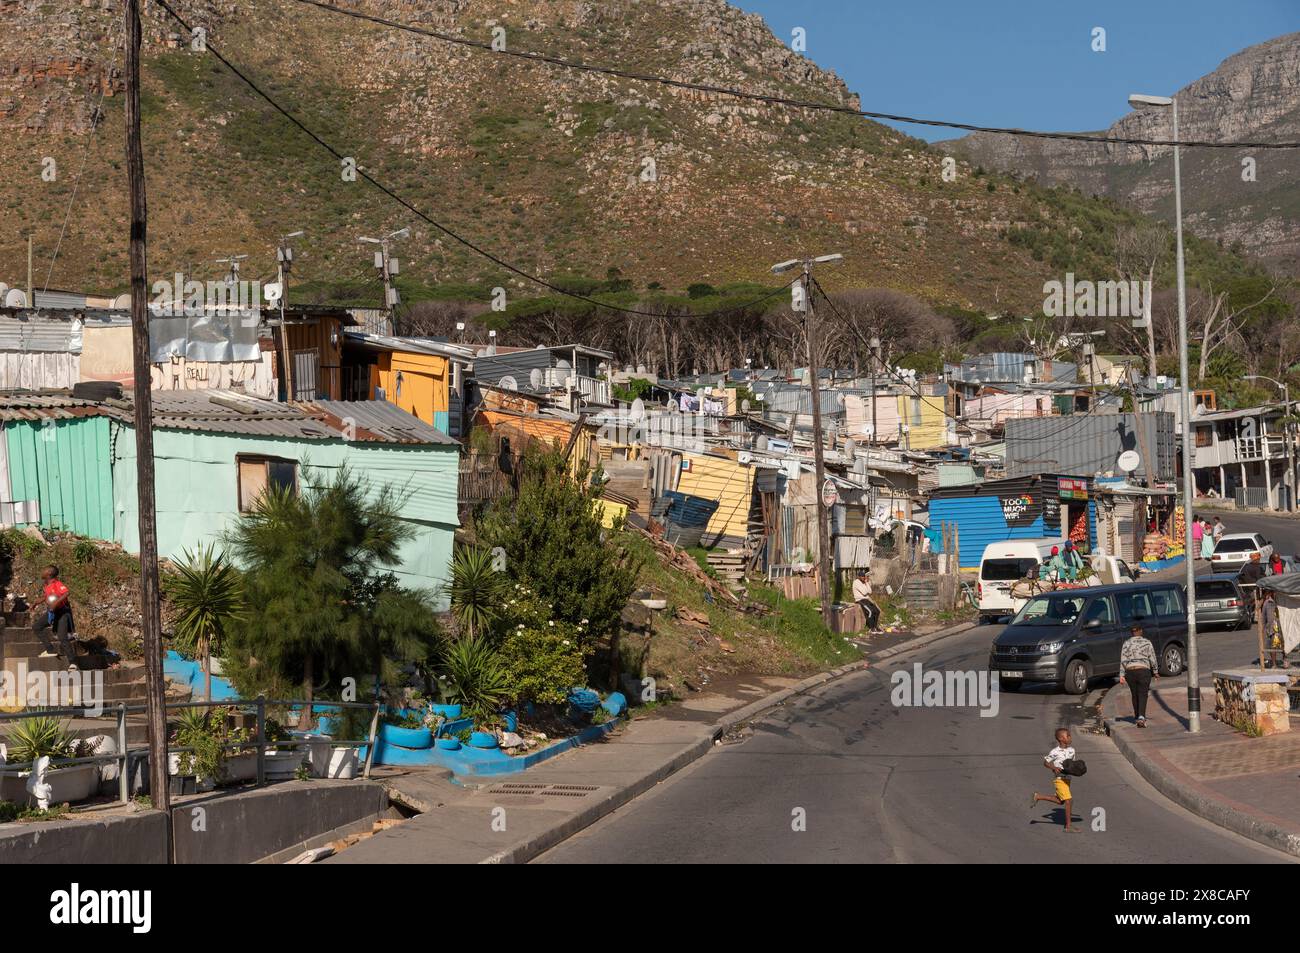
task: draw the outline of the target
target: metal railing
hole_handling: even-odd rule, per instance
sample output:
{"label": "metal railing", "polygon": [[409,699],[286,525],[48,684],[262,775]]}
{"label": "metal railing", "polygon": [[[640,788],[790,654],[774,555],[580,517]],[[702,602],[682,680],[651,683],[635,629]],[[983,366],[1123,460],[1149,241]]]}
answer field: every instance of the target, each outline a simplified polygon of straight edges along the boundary
{"label": "metal railing", "polygon": [[[267,749],[327,743],[331,746],[368,746],[361,779],[369,779],[373,763],[381,702],[343,702],[319,700],[269,700],[260,695],[254,699],[230,699],[165,703],[165,712],[193,708],[229,707],[235,709],[252,707],[256,714],[257,739],[224,743],[221,750],[256,747],[257,763],[255,783],[258,788],[265,785],[265,761]],[[288,738],[268,741],[266,737],[266,710],[268,706],[289,708],[308,705],[314,714],[317,708],[348,709],[367,709],[372,711],[368,737],[360,740],[325,738]],[[148,754],[148,746],[129,747],[127,739],[127,714],[147,712],[147,706],[119,704],[110,708],[100,705],[54,708],[40,708],[19,712],[0,712],[0,722],[43,717],[87,717],[87,711],[112,711],[116,717],[116,734],[117,752],[71,758],[51,759],[50,766],[58,768],[89,763],[118,762],[119,799],[122,804],[130,801],[130,771],[132,755],[138,760]],[[164,758],[170,763],[170,754],[195,751],[191,746],[171,746],[165,736],[163,740]],[[0,766],[3,771],[33,769],[33,761],[7,762]]]}

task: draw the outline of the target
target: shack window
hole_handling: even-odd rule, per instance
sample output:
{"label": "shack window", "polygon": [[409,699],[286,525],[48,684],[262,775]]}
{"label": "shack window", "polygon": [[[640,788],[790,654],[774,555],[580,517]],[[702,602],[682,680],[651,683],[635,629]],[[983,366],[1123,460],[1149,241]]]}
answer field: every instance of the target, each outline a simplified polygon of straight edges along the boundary
{"label": "shack window", "polygon": [[1195,447],[1208,447],[1212,445],[1213,439],[1211,427],[1196,427],[1194,431],[1195,435]]}
{"label": "shack window", "polygon": [[250,512],[258,499],[269,487],[283,488],[293,492],[297,492],[297,461],[271,457],[239,455],[237,459],[239,512]]}

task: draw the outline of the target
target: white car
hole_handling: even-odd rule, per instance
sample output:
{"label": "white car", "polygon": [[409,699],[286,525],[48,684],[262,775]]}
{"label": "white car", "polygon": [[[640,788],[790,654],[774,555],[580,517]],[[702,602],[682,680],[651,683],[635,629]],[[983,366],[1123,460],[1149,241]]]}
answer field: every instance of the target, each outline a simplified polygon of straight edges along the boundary
{"label": "white car", "polygon": [[1233,533],[1222,536],[1215,546],[1211,556],[1212,567],[1214,572],[1237,571],[1252,560],[1252,555],[1259,552],[1260,562],[1267,563],[1273,551],[1272,543],[1257,533]]}

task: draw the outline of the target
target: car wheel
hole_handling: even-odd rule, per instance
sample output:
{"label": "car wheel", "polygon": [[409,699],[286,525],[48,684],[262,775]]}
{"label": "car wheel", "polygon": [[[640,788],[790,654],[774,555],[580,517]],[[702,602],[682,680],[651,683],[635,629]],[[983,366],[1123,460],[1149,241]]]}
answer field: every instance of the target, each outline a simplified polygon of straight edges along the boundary
{"label": "car wheel", "polygon": [[1085,659],[1075,659],[1070,662],[1066,669],[1063,684],[1063,688],[1066,693],[1076,695],[1086,694],[1090,678],[1090,667]]}
{"label": "car wheel", "polygon": [[1185,660],[1182,646],[1174,643],[1165,646],[1161,654],[1160,674],[1165,677],[1177,676],[1183,671]]}

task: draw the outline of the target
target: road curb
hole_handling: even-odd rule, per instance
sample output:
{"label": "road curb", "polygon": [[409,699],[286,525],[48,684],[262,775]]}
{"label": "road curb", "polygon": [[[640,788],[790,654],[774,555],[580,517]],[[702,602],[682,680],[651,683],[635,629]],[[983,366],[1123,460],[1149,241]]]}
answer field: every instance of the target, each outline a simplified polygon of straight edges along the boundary
{"label": "road curb", "polygon": [[977,623],[973,622],[966,622],[910,640],[888,648],[868,657],[872,659],[887,659],[916,649],[925,647],[933,643],[952,636],[960,634],[976,627]]}
{"label": "road curb", "polygon": [[709,727],[706,734],[682,748],[669,760],[648,770],[642,775],[557,825],[490,856],[481,862],[487,864],[508,864],[525,863],[580,832],[653,788],[678,771],[706,755],[727,731],[781,705],[792,698],[869,668],[872,658],[885,658],[924,646],[972,628],[975,623],[962,623],[892,647],[876,655],[817,674],[724,715]]}
{"label": "road curb", "polygon": [[1148,783],[1168,799],[1217,826],[1293,856],[1300,857],[1300,835],[1221,801],[1200,789],[1193,781],[1174,768],[1158,752],[1153,755],[1142,751],[1128,740],[1125,732],[1115,731],[1114,716],[1103,717],[1105,730],[1117,749]]}

